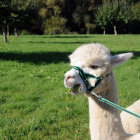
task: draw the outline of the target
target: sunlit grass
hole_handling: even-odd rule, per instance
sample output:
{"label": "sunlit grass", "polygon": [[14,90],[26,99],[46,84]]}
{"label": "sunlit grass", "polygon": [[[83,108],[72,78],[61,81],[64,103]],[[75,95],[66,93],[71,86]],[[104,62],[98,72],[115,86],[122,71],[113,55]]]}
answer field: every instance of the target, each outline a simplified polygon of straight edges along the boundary
{"label": "sunlit grass", "polygon": [[87,98],[78,96],[77,97],[66,94],[67,89],[65,89],[63,85],[64,73],[71,68],[69,65],[68,55],[77,47],[83,44],[94,42],[98,42],[103,44],[110,48],[112,54],[115,54],[125,52],[134,52],[134,57],[126,63],[116,68],[115,71],[117,81],[120,100],[120,104],[125,107],[129,105],[140,98],[140,35],[121,35],[117,36],[109,35],[104,36],[102,35],[69,35],[47,36],[48,35],[38,36],[33,35],[31,36],[20,36],[17,38],[13,36],[8,37],[9,43],[5,44],[2,41],[2,36],[0,36],[0,139],[5,140],[9,139],[16,140],[22,139],[41,140],[82,140],[90,140],[88,121],[88,107]]}

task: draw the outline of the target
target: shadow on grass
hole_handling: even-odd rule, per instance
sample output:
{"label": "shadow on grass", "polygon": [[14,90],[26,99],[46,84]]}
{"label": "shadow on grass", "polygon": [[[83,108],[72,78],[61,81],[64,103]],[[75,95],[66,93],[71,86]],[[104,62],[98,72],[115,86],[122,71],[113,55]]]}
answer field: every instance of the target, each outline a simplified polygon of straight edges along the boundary
{"label": "shadow on grass", "polygon": [[69,61],[68,56],[71,52],[41,52],[39,53],[35,52],[29,53],[15,52],[0,52],[0,60],[9,61],[16,61],[24,63],[42,64],[57,63],[63,62],[67,62]]}
{"label": "shadow on grass", "polygon": [[81,41],[73,42],[60,42],[62,41],[58,42],[54,41],[56,42],[49,42],[45,41],[47,42],[43,41],[29,41],[28,43],[41,44],[82,44],[87,42],[79,42]]}
{"label": "shadow on grass", "polygon": [[[16,61],[24,63],[42,64],[56,63],[65,62],[69,62],[68,55],[72,52],[39,52],[41,53],[34,52],[30,53],[16,52],[0,52],[0,60],[9,61]],[[134,55],[132,59],[138,59],[136,58],[140,57],[140,51],[129,51],[134,53]],[[121,53],[128,52],[126,51],[119,51],[117,52],[111,52],[112,56],[113,55]]]}
{"label": "shadow on grass", "polygon": [[96,37],[94,36],[90,35],[92,36],[88,35],[54,35],[44,36],[45,35],[38,37],[40,38],[91,38]]}

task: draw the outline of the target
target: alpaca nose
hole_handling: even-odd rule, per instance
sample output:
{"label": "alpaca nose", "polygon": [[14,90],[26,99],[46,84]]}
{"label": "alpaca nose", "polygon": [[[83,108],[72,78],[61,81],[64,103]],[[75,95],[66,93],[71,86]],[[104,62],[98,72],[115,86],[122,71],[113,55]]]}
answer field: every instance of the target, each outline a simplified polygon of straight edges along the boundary
{"label": "alpaca nose", "polygon": [[76,81],[76,74],[77,74],[75,70],[73,69],[72,69],[66,73],[65,76],[64,80],[64,84],[66,88],[72,88],[74,85]]}
{"label": "alpaca nose", "polygon": [[65,80],[64,78],[65,84],[65,85],[68,89],[69,88],[73,87],[74,81],[74,76],[70,75],[65,75]]}

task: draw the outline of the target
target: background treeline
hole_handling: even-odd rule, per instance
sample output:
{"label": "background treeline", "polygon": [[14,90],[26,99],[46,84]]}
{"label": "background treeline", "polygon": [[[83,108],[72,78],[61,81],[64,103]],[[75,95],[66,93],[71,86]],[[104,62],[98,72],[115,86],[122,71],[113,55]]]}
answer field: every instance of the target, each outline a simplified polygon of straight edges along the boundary
{"label": "background treeline", "polygon": [[87,34],[94,33],[116,33],[114,34],[121,33],[140,33],[140,0],[83,0],[0,0],[0,25],[1,33],[9,35],[14,33],[18,37],[18,33],[23,34],[50,34],[69,33],[67,34],[78,33],[82,34],[89,33]]}

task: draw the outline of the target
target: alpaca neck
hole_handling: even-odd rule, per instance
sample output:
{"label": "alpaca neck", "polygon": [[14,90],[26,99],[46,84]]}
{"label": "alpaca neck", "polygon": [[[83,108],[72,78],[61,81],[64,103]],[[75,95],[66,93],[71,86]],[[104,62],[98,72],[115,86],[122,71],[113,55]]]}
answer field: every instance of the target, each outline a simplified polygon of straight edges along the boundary
{"label": "alpaca neck", "polygon": [[[89,103],[89,107],[90,123],[90,127],[91,139],[94,140],[124,140],[126,134],[122,126],[121,120],[120,118],[120,114],[119,110],[115,109],[116,108],[111,107],[108,105],[99,101],[94,97],[88,97]],[[109,89],[101,93],[100,94],[100,95],[114,103],[118,104],[118,99],[116,82],[115,81],[114,75],[112,72],[112,77],[111,84]]]}

